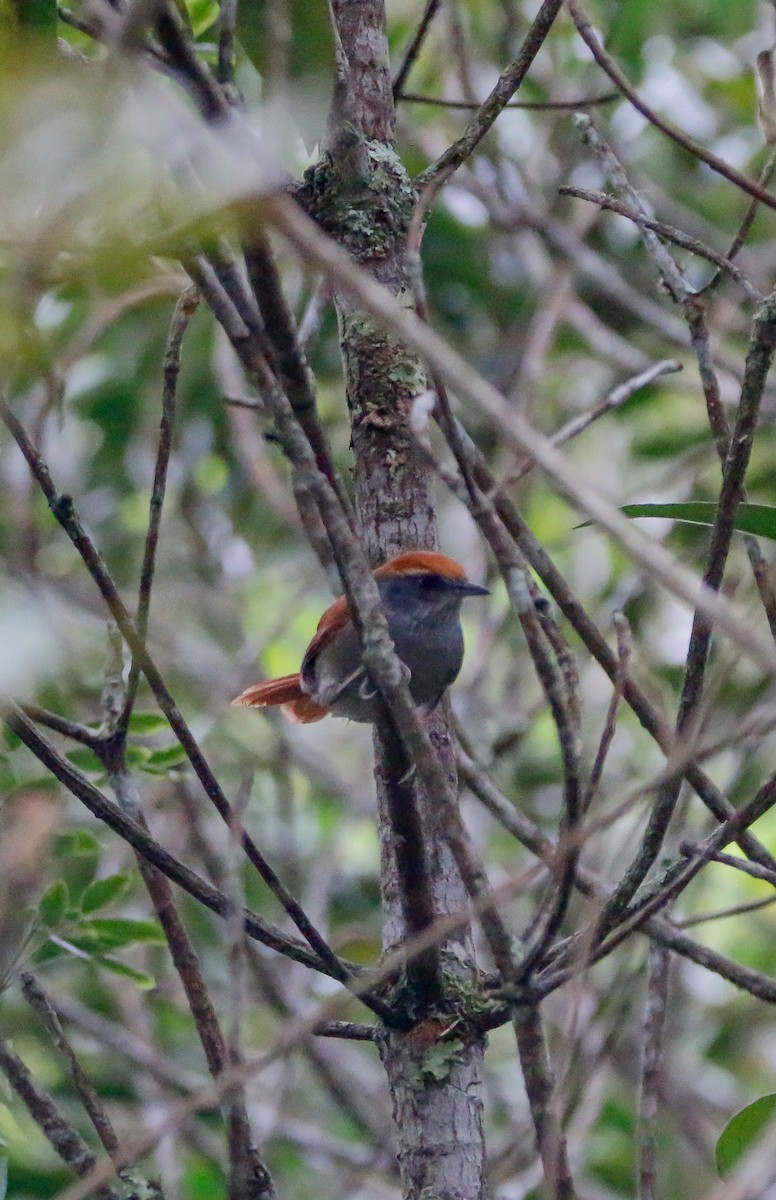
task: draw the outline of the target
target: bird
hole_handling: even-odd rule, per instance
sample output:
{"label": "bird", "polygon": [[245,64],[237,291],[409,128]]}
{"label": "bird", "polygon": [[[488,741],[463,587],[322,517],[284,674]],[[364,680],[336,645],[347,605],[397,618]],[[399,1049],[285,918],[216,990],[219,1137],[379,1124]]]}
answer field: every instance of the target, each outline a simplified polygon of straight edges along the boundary
{"label": "bird", "polygon": [[[460,618],[461,605],[465,597],[487,595],[489,589],[469,582],[462,564],[443,553],[414,549],[395,556],[373,571],[395,649],[407,672],[410,692],[415,705],[431,711],[458,675],[462,664],[464,647]],[[307,725],[331,714],[361,723],[376,723],[382,709],[381,697],[363,668],[360,643],[345,597],[341,595],[323,614],[297,673],[251,685],[232,701],[233,705],[258,708],[279,707],[290,721]]]}

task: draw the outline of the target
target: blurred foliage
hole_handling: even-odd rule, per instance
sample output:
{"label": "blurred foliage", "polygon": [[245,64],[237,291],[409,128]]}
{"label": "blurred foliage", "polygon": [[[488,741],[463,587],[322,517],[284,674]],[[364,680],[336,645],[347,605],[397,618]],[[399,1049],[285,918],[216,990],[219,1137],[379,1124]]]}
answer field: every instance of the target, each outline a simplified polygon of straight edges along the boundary
{"label": "blurred foliage", "polygon": [[[298,178],[323,141],[333,51],[324,4],[240,3],[238,81],[267,158],[251,168],[239,145],[203,129],[175,81],[142,69],[133,80],[89,37],[60,20],[61,56],[34,41],[17,46],[0,83],[0,190],[5,197],[0,255],[0,365],[5,393],[46,457],[59,490],[70,491],[128,605],[134,607],[157,443],[164,349],[174,301],[188,282],[180,263],[197,239],[231,232],[230,202],[287,170]],[[251,793],[244,823],[340,953],[365,964],[380,957],[381,922],[369,731],[332,720],[293,730],[274,717],[230,708],[230,701],[252,678],[295,670],[330,594],[296,520],[287,467],[260,414],[231,404],[246,388],[207,311],[199,310],[184,341],[173,451],[151,610],[150,648],[229,797]],[[568,454],[618,504],[715,502],[720,470],[683,324],[659,286],[639,238],[624,221],[556,195],[562,184],[602,184],[565,111],[509,111],[434,206],[423,246],[433,324],[543,430],[552,433],[653,359],[679,357],[685,370],[644,389],[569,445]],[[57,789],[59,831],[25,907],[18,961],[37,970],[45,987],[143,1038],[194,1080],[205,1078],[200,1048],[130,851]],[[106,612],[4,431],[0,436],[1,690],[98,728],[107,656]],[[774,38],[754,2],[603,0],[590,8],[610,50],[652,105],[738,168],[756,175],[765,159],[754,117],[753,57]],[[250,1108],[283,1198],[307,1200],[312,1173],[321,1198],[367,1197],[398,1194],[389,1146],[390,1105],[374,1048],[337,1042],[322,1065],[301,1053],[249,1085]],[[735,1109],[774,1087],[776,1052],[767,1009],[699,967],[676,963],[673,973],[660,1148],[663,1195],[703,1197],[714,1183],[716,1138]],[[644,944],[632,941],[547,1005],[581,1191],[605,1199],[632,1196]],[[452,700],[458,726],[504,792],[551,836],[562,805],[557,737],[502,587],[494,580],[491,600],[466,615],[467,661]],[[675,710],[691,616],[578,517],[533,471],[510,489],[523,514],[609,636],[613,609],[623,608],[632,626],[636,674],[670,719]],[[617,101],[594,112],[658,216],[725,251],[749,203]],[[217,881],[230,875],[229,835],[206,804],[143,683],[128,753],[154,835],[177,856]],[[534,4],[474,0],[442,7],[406,88],[445,99],[484,95],[520,43]],[[756,701],[773,703],[773,688],[722,644],[713,662],[705,735],[729,739],[707,768],[735,803],[746,801],[773,766],[769,740],[737,740],[734,730]],[[496,1200],[537,1195],[527,1108],[507,1031],[494,1033],[487,1062],[486,1114]],[[328,994],[329,983],[256,949],[248,964],[245,1049],[268,1048],[285,1020]],[[70,1031],[123,1137],[178,1091],[75,1024]],[[25,1200],[54,1195],[70,1178],[20,1106],[3,1090],[0,1123],[10,1196]],[[608,90],[566,17],[560,18],[519,96],[532,101],[584,97]],[[179,1137],[160,1165],[170,1192],[188,1200],[225,1195],[218,1116],[206,1113]],[[94,1142],[64,1071],[13,983],[0,1002],[0,1027],[80,1131]],[[594,813],[604,818],[660,770],[663,757],[629,712],[622,713]],[[309,347],[324,423],[346,485],[351,467],[336,323],[328,307]],[[773,909],[693,927],[702,943],[770,975],[776,974]],[[723,402],[736,402],[752,312],[731,284],[722,285],[710,310]],[[422,170],[465,127],[466,112],[400,102],[397,146],[409,170]],[[689,889],[676,915],[687,918],[766,897],[770,885],[713,865]],[[186,898],[181,909],[221,1014],[229,1012],[230,977],[222,923]],[[643,826],[651,792],[587,843],[585,864],[616,880]],[[490,569],[470,518],[438,485],[441,542],[477,578]],[[464,816],[496,881],[530,859],[470,797]],[[580,666],[585,762],[592,763],[610,699],[610,686],[571,633]],[[7,805],[50,782],[28,751],[10,736],[0,745],[0,785]],[[776,390],[770,386],[748,482],[753,503],[776,506],[773,420]],[[776,267],[775,214],[761,211],[739,262],[755,285],[770,291]],[[515,470],[515,456],[480,416],[460,413],[500,479]],[[388,13],[391,61],[399,62],[423,5],[397,0]],[[203,56],[215,59],[217,6],[210,0],[189,0],[188,17]],[[728,577],[740,603],[764,629],[742,544],[736,540]],[[674,553],[701,571],[708,535],[663,523]],[[288,295],[301,317],[316,282],[278,245]],[[706,813],[687,796],[669,848],[708,831]],[[246,902],[276,922],[279,909],[253,874],[241,875]],[[108,783],[94,755],[57,736],[57,745],[102,788]],[[534,891],[510,907],[517,928],[533,913]],[[758,837],[776,852],[776,816],[758,823]],[[712,268],[679,253],[693,281],[704,282]],[[576,925],[592,915],[580,899],[571,914]]]}

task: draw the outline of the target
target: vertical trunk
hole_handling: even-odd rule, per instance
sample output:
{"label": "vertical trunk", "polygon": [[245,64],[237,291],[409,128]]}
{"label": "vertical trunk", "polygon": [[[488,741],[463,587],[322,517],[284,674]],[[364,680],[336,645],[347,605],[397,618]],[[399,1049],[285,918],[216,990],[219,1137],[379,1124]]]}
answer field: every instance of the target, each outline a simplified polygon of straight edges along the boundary
{"label": "vertical trunk", "polygon": [[[333,0],[338,76],[327,150],[307,177],[299,199],[311,215],[384,285],[411,304],[411,293],[404,267],[405,238],[417,197],[393,146],[393,111],[382,0]],[[471,939],[466,933],[453,936],[440,948],[441,986],[436,995],[414,995],[405,987],[407,1010],[411,1017],[438,1017],[407,1033],[387,1030],[379,1044],[393,1099],[404,1193],[411,1200],[433,1195],[455,1200],[475,1200],[482,1195],[484,1155],[480,1090],[483,1043],[478,1037],[439,1041],[443,1032],[453,1026],[457,995],[474,984],[476,967]],[[336,295],[355,463],[356,505],[366,551],[374,564],[407,547],[435,548],[437,533],[429,476],[416,453],[408,424],[409,404],[426,386],[422,363],[344,295]],[[376,770],[382,865],[382,892],[385,914],[384,947],[390,949],[405,939],[406,896],[395,853],[397,789],[407,789],[388,746],[376,737]],[[434,799],[414,791],[435,916],[464,908],[467,895],[435,815]],[[451,778],[455,775],[446,706],[442,706],[429,732]]]}

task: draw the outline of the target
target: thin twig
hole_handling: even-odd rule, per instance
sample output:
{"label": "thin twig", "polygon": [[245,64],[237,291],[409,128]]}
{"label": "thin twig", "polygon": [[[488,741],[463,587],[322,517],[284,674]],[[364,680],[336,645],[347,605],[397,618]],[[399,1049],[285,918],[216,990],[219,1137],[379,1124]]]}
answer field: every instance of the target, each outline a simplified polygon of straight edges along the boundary
{"label": "thin twig", "polygon": [[[229,897],[208,883],[165,850],[138,823],[127,816],[54,748],[39,732],[18,707],[10,706],[2,714],[4,720],[44,766],[96,816],[173,881],[217,915],[225,918],[230,909]],[[278,927],[249,911],[245,915],[246,933],[261,943],[306,965],[330,974],[320,959],[301,942],[289,937]]]}
{"label": "thin twig", "polygon": [[[751,861],[729,854],[720,851],[713,854],[709,860],[732,867],[758,879],[764,880],[776,887],[776,872]],[[686,840],[680,843],[679,849],[682,854],[693,857],[697,852],[697,844]]]}
{"label": "thin twig", "polygon": [[[609,104],[619,99],[619,92],[608,92],[597,96],[583,97],[573,100],[521,101],[510,102],[504,105],[504,109],[519,109],[531,111],[574,111]],[[438,98],[414,93],[404,92],[396,96],[396,102],[420,104],[462,110],[477,110],[481,107],[479,103]]]}
{"label": "thin twig", "polygon": [[[760,202],[758,198],[753,198],[750,202],[743,220],[732,241],[726,256],[727,260],[733,260],[738,254],[744,245],[758,211]],[[763,187],[768,187],[776,169],[776,152],[772,152],[762,169],[758,182]],[[721,272],[717,270],[701,291],[701,295],[709,295],[716,289],[721,278]]]}
{"label": "thin twig", "polygon": [[433,19],[439,8],[440,0],[426,0],[425,8],[417,27],[400,63],[393,81],[393,94],[394,102],[408,97],[401,91],[417,59],[428,34]]}
{"label": "thin twig", "polygon": [[677,127],[663,118],[642,100],[625,75],[605,49],[579,5],[578,0],[564,0],[581,37],[590,50],[597,63],[634,107],[653,125],[701,162],[745,192],[770,208],[776,208],[776,198],[760,184],[744,176],[717,156],[707,150]]}
{"label": "thin twig", "polygon": [[64,1059],[74,1088],[81,1101],[106,1152],[113,1158],[119,1148],[119,1141],[105,1107],[81,1065],[62,1027],[56,1012],[36,977],[30,971],[23,971],[20,977],[23,995],[44,1025],[54,1044]]}
{"label": "thin twig", "polygon": [[[641,389],[651,384],[664,375],[678,372],[683,369],[682,364],[675,359],[666,359],[656,363],[635,375],[613,389],[587,411],[571,419],[549,438],[551,443],[558,448],[576,437],[602,416],[619,408]],[[514,470],[510,471],[498,486],[499,489],[517,482],[535,468],[536,464],[534,460],[528,459]]]}
{"label": "thin twig", "polygon": [[[208,797],[227,825],[231,818],[231,807],[157,668],[147,651],[103,561],[80,521],[71,497],[57,492],[46,464],[5,402],[0,399],[0,414],[20,447],[55,516],[79,552],[131,651],[135,655],[156,698],[184,750]],[[327,962],[335,977],[345,984],[352,977],[284,885],[250,836],[243,830],[242,843],[249,860],[286,911],[318,957]]]}
{"label": "thin twig", "polygon": [[[58,1110],[51,1096],[38,1085],[22,1060],[11,1048],[4,1038],[0,1037],[0,1067],[12,1088],[60,1158],[80,1177],[87,1178],[97,1168],[97,1159],[77,1132],[66,1120]],[[113,1167],[110,1163],[106,1181],[113,1173]],[[110,1195],[115,1197],[115,1192],[110,1188]]]}
{"label": "thin twig", "polygon": [[652,218],[634,209],[615,198],[604,193],[571,186],[565,186],[558,189],[559,194],[595,203],[600,207],[618,214],[630,220],[640,228],[650,230],[666,240],[688,251],[713,263],[730,276],[742,289],[752,303],[759,303],[764,298],[739,268],[728,258],[720,254],[700,241],[661,221]]}
{"label": "thin twig", "polygon": [[[734,531],[735,515],[740,504],[766,379],[776,346],[776,295],[772,295],[756,314],[746,364],[740,402],[723,471],[723,482],[711,535],[703,585],[716,591],[720,588]],[[637,890],[659,853],[679,795],[681,778],[668,782],[659,794],[639,849],[624,874],[614,898],[607,907],[604,922],[615,921]],[[695,610],[676,725],[676,735],[679,739],[691,729],[701,700],[711,643],[712,627],[705,613]]]}
{"label": "thin twig", "polygon": [[217,78],[221,85],[233,86],[235,66],[235,31],[237,19],[237,0],[219,0],[218,37],[218,55]]}
{"label": "thin twig", "polygon": [[421,173],[417,181],[419,190],[438,179],[448,179],[461,164],[469,158],[521,84],[548,35],[562,5],[562,0],[544,0],[524,40],[517,57],[502,74],[488,97],[473,116],[462,135],[440,158]]}
{"label": "thin twig", "polygon": [[[249,796],[252,779],[249,774],[241,787],[230,828],[229,864],[227,888],[231,901],[231,910],[226,925],[226,934],[229,987],[227,1000],[229,1013],[223,1060],[224,1067],[239,1068],[243,1063],[242,1028],[245,976],[245,942],[242,916],[244,897],[239,872],[242,819]],[[239,1083],[229,1092],[227,1110],[229,1166],[228,1200],[243,1200],[244,1196],[274,1198],[275,1191],[271,1176],[259,1156],[253,1141],[244,1083]]]}
{"label": "thin twig", "polygon": [[156,27],[159,40],[170,60],[187,86],[206,121],[226,120],[230,114],[230,107],[223,90],[212,74],[204,61],[197,55],[183,20],[173,0],[159,0],[160,10]]}
{"label": "thin twig", "polygon": [[83,745],[93,749],[100,744],[102,737],[100,731],[70,720],[35,705],[25,704],[21,706],[26,715],[32,720]]}
{"label": "thin twig", "polygon": [[[622,201],[626,201],[639,217],[648,215],[641,197],[631,183],[624,167],[608,142],[602,135],[589,114],[579,113],[574,117],[574,124],[584,143],[591,151],[610,180],[616,194]],[[646,249],[655,265],[663,287],[674,303],[683,307],[693,293],[683,273],[661,240],[646,222],[639,221],[638,227]]]}
{"label": "thin twig", "polygon": [[375,1040],[379,1031],[378,1026],[344,1021],[329,1021],[320,1023],[313,1031],[317,1036],[339,1039],[371,1042]]}
{"label": "thin twig", "polygon": [[569,1166],[565,1137],[554,1103],[554,1080],[543,1028],[538,1007],[521,1007],[514,1010],[513,1023],[523,1077],[549,1195],[555,1200],[574,1200],[576,1194]]}
{"label": "thin twig", "polygon": [[613,622],[617,635],[617,653],[619,668],[598,748],[585,791],[582,803],[582,812],[587,813],[598,789],[607,755],[615,734],[617,717],[629,668],[632,646],[631,632],[627,620],[622,612],[613,613]]}
{"label": "thin twig", "polygon": [[272,355],[267,361],[276,368],[277,376],[308,439],[318,466],[332,486],[352,524],[353,518],[349,500],[335,469],[331,449],[318,416],[312,377],[291,309],[286,299],[271,246],[263,230],[254,226],[250,240],[246,243],[245,260],[252,292],[258,304],[267,338],[272,348]]}
{"label": "thin twig", "polygon": [[776,903],[776,894],[761,899],[715,911],[701,914],[697,916],[681,919],[675,919],[676,926],[683,929],[711,921],[725,919],[758,910]]}
{"label": "thin twig", "polygon": [[185,1093],[204,1084],[204,1077],[184,1067],[161,1052],[158,1046],[146,1041],[122,1022],[109,1020],[73,997],[65,994],[50,999],[59,1020],[74,1026],[110,1052],[109,1058],[113,1061],[116,1054],[125,1057],[132,1064],[166,1087]]}
{"label": "thin twig", "polygon": [[666,949],[653,943],[649,946],[647,988],[644,1013],[639,1104],[638,1153],[638,1200],[657,1200],[657,1160],[656,1129],[668,994],[670,955]]}
{"label": "thin twig", "polygon": [[[170,323],[163,359],[163,373],[162,410],[153,483],[149,507],[149,517],[140,576],[136,622],[139,637],[146,640],[158,541],[174,429],[177,385],[180,369],[180,356],[183,339],[199,302],[199,293],[194,286],[183,292],[176,303]],[[133,658],[125,694],[123,709],[113,733],[125,737],[135,700],[141,671],[139,662]]]}

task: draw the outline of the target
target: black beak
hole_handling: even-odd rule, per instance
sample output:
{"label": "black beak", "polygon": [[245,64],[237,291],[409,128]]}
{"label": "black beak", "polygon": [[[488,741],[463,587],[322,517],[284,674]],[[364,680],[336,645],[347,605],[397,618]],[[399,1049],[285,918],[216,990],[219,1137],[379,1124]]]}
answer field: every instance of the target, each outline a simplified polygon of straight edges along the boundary
{"label": "black beak", "polygon": [[490,595],[489,589],[466,581],[448,581],[449,585],[465,596],[469,596]]}

